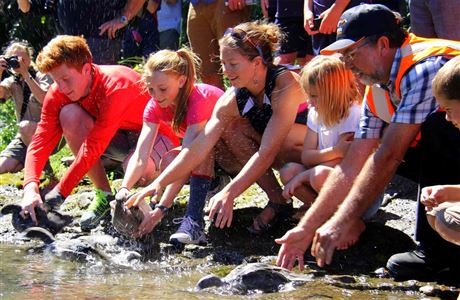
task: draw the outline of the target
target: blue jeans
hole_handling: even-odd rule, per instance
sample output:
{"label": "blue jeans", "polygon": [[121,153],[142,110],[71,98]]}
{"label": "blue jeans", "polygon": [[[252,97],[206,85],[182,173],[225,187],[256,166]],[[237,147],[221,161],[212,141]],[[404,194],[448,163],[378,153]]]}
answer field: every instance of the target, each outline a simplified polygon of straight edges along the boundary
{"label": "blue jeans", "polygon": [[180,35],[178,31],[174,29],[168,29],[159,33],[159,40],[160,49],[164,49],[177,50],[179,46],[179,39]]}

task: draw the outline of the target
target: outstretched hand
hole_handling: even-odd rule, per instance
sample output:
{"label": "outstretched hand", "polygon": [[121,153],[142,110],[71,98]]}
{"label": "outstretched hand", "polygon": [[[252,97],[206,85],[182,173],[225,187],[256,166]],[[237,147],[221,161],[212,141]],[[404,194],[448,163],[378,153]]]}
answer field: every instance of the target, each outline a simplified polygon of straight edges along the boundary
{"label": "outstretched hand", "polygon": [[142,189],[142,190],[132,195],[125,203],[125,204],[129,209],[133,206],[138,207],[140,202],[144,199],[149,196],[152,196],[151,202],[156,203],[157,203],[157,199],[160,199],[163,191],[162,186],[155,180],[150,184],[146,187]]}
{"label": "outstretched hand", "polygon": [[283,190],[282,195],[285,199],[290,199],[293,195],[294,197],[295,190],[302,186],[303,182],[302,174],[300,173],[295,176],[284,186]]}
{"label": "outstretched hand", "polygon": [[99,36],[105,35],[103,34],[107,32],[107,36],[111,39],[114,39],[116,36],[116,32],[126,26],[126,24],[121,22],[122,21],[118,18],[114,18],[114,19],[104,23],[98,28],[100,29]]}
{"label": "outstretched hand", "polygon": [[287,232],[284,236],[280,238],[275,240],[276,243],[281,245],[276,262],[278,266],[291,270],[294,266],[297,260],[298,261],[299,269],[302,272],[304,268],[304,255],[307,249],[311,242],[313,236],[311,232],[308,230],[298,226],[297,226]]}
{"label": "outstretched hand", "polygon": [[123,187],[117,191],[117,192],[115,196],[115,200],[119,201],[126,202],[131,195],[131,193],[127,188]]}
{"label": "outstretched hand", "polygon": [[432,208],[437,206],[442,203],[448,201],[457,201],[460,197],[460,186],[456,185],[437,185],[433,186],[429,186],[422,188],[421,195],[420,199],[422,204],[425,205],[426,210],[428,211],[432,210]]}
{"label": "outstretched hand", "polygon": [[39,193],[34,192],[30,190],[24,192],[24,196],[22,201],[21,204],[22,209],[20,213],[21,217],[25,219],[26,218],[30,217],[36,226],[37,225],[38,225],[35,209],[36,206],[39,206],[43,208],[43,202]]}
{"label": "outstretched hand", "polygon": [[153,231],[153,230],[158,224],[161,220],[163,216],[163,215],[162,211],[158,209],[154,209],[146,213],[144,213],[144,218],[140,225],[139,226],[137,231],[133,234],[133,238],[137,239],[148,234]]}
{"label": "outstretched hand", "polygon": [[210,203],[209,218],[210,220],[214,220],[213,222],[216,227],[223,229],[225,226],[230,227],[232,222],[233,216],[233,198],[230,198],[228,194],[225,190],[220,191],[220,192],[210,199]]}
{"label": "outstretched hand", "polygon": [[316,261],[319,267],[323,267],[325,264],[329,264],[332,262],[332,258],[336,248],[338,248],[341,236],[344,231],[334,225],[334,221],[330,220],[324,224],[316,230],[313,240],[311,249],[311,253],[316,259]]}

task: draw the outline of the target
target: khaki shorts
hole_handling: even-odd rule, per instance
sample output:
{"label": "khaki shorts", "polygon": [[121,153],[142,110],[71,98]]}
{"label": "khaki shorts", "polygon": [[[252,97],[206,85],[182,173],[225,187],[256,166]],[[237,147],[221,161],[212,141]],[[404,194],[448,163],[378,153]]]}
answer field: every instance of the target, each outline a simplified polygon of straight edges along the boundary
{"label": "khaki shorts", "polygon": [[[7,147],[0,153],[0,157],[5,157],[12,158],[18,161],[24,165],[27,152],[27,147],[17,134],[17,136],[7,145]],[[64,147],[66,143],[64,138],[63,137],[53,151],[52,154],[56,153]]]}
{"label": "khaki shorts", "polygon": [[443,202],[438,206],[433,208],[431,211],[427,212],[427,216],[428,215],[434,216],[439,223],[440,222],[449,229],[460,233],[460,202]]}
{"label": "khaki shorts", "polygon": [[225,5],[224,0],[216,0],[215,2],[208,4],[201,2],[197,4],[190,4],[189,9],[187,23],[187,33],[190,44],[193,51],[198,54],[202,61],[201,73],[205,76],[219,73],[220,68],[220,64],[218,60],[219,54],[219,48],[218,41],[223,35],[226,29],[248,21],[250,20],[250,6],[246,6],[243,10],[236,11],[232,11]]}

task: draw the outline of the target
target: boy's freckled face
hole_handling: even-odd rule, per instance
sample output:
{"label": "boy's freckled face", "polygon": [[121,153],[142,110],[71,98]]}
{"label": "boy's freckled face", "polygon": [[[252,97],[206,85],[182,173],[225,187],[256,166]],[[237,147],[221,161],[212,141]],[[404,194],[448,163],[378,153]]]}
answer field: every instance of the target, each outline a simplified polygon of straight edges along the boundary
{"label": "boy's freckled face", "polygon": [[437,101],[440,105],[446,112],[446,120],[450,122],[460,130],[460,99],[447,99],[438,96]]}
{"label": "boy's freckled face", "polygon": [[87,96],[89,92],[91,75],[90,77],[91,64],[86,64],[79,72],[75,67],[69,66],[66,64],[61,64],[61,65],[51,70],[49,74],[57,85],[60,91],[68,97],[72,101],[77,101],[83,97]]}

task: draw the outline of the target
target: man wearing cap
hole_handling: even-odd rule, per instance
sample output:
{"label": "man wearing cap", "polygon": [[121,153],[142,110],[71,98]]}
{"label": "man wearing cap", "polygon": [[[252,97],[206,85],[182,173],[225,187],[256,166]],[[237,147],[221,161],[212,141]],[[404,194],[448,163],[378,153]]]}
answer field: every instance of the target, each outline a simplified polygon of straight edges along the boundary
{"label": "man wearing cap", "polygon": [[[383,190],[396,171],[418,182],[420,187],[447,182],[457,184],[460,180],[460,133],[445,120],[445,113],[439,111],[432,93],[431,82],[437,71],[451,58],[460,54],[460,42],[437,39],[427,39],[408,34],[400,28],[398,16],[384,6],[363,4],[345,11],[338,24],[337,41],[323,50],[322,54],[340,53],[346,65],[362,83],[367,85],[364,105],[358,130],[346,156],[330,175],[313,205],[295,228],[289,231],[281,238],[276,240],[281,246],[277,261],[278,265],[291,269],[297,260],[303,269],[303,255],[312,242],[311,254],[315,256],[319,266],[331,263],[335,248],[345,248],[357,240],[361,231],[353,227]],[[437,279],[443,270],[460,270],[460,247],[446,242],[430,228],[423,209],[420,205],[417,214],[416,238],[419,242],[417,250],[392,256],[386,265],[396,279]]]}

